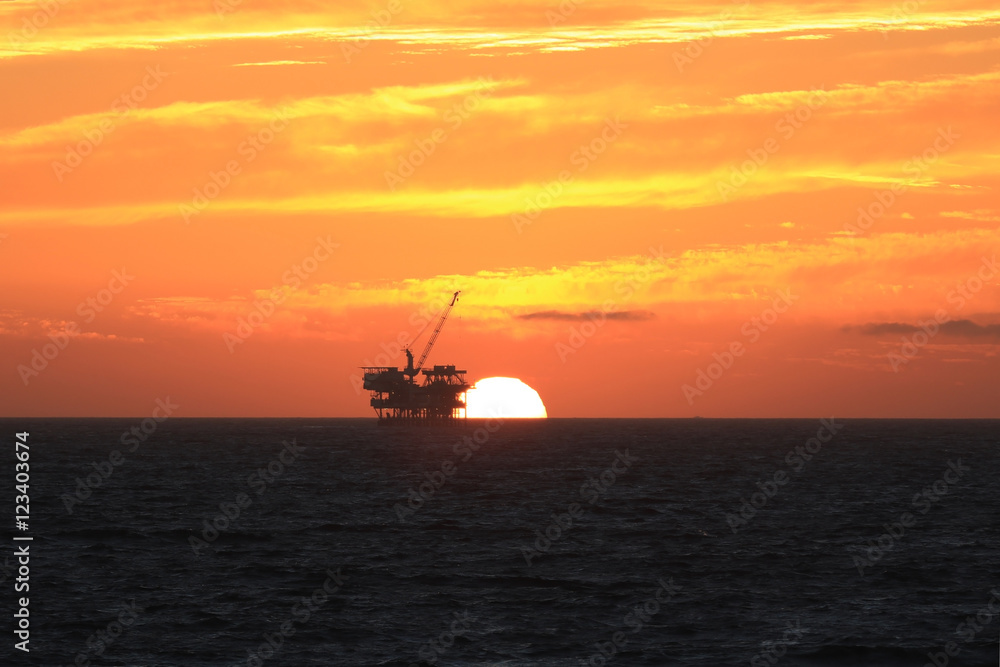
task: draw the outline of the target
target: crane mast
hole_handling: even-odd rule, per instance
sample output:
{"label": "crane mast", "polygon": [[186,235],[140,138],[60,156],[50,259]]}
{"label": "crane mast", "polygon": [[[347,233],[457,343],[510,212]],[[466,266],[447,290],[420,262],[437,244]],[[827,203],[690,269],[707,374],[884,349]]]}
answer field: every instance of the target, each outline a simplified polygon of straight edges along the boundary
{"label": "crane mast", "polygon": [[422,352],[418,362],[414,366],[412,352],[406,348],[406,353],[408,360],[408,364],[405,373],[411,377],[415,376],[422,368],[442,329],[447,318],[457,301],[460,291],[455,291],[453,298],[443,312],[438,322]]}

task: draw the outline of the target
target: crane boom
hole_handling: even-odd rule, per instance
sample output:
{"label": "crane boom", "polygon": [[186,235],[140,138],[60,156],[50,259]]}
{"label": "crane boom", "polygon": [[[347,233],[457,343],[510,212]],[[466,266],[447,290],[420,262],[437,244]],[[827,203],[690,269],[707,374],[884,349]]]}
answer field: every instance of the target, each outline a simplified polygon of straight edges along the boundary
{"label": "crane boom", "polygon": [[445,309],[433,332],[423,350],[418,362],[413,369],[413,375],[420,371],[430,352],[447,318],[457,301],[460,291],[456,291],[450,303]]}

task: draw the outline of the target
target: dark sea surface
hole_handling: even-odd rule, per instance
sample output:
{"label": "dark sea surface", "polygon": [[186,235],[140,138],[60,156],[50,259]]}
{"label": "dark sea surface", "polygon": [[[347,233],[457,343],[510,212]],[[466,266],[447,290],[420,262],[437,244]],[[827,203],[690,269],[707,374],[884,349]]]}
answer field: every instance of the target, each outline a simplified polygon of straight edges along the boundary
{"label": "dark sea surface", "polygon": [[[6,537],[1,574],[5,640],[0,664],[116,666],[355,665],[523,666],[924,665],[935,655],[939,665],[998,665],[1000,659],[1000,421],[835,420],[832,429],[818,420],[572,420],[471,422],[451,429],[378,428],[373,420],[169,419],[142,442],[120,440],[141,419],[0,419],[11,453],[16,431],[30,431],[30,529],[13,531],[14,457],[4,454]],[[30,654],[13,649],[14,545],[30,544]],[[10,541],[10,533],[34,536],[31,543]],[[95,488],[76,488],[90,476]]]}

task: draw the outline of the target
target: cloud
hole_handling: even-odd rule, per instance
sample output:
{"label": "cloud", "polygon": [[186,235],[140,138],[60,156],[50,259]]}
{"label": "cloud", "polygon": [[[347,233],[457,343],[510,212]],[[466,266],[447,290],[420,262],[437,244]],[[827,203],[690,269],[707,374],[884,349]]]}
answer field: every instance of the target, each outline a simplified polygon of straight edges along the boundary
{"label": "cloud", "polygon": [[892,322],[894,323],[868,323],[858,326],[848,325],[842,329],[847,332],[858,331],[863,335],[877,336],[881,335],[898,334],[908,334],[920,330],[919,327],[904,323]]}
{"label": "cloud", "polygon": [[[545,269],[531,266],[499,267],[464,273],[448,273],[390,281],[374,280],[322,282],[288,290],[279,310],[268,324],[296,327],[298,322],[324,314],[350,318],[370,309],[425,308],[424,318],[440,310],[442,299],[462,289],[461,311],[467,322],[505,330],[537,322],[577,322],[600,316],[594,305],[610,301],[619,305],[618,312],[607,316],[610,320],[638,322],[660,316],[704,318],[721,313],[744,321],[771,306],[780,289],[801,295],[792,317],[820,317],[843,322],[840,310],[848,303],[854,317],[876,319],[895,308],[900,322],[919,321],[920,313],[932,312],[947,300],[940,289],[979,269],[984,252],[995,245],[996,231],[983,229],[937,233],[891,234],[856,239],[853,243],[836,237],[821,243],[773,242],[691,249],[673,254],[662,247],[643,254],[615,256],[598,261],[576,261]],[[230,327],[254,308],[254,301],[268,297],[274,284],[271,276],[257,290],[226,298],[186,297],[142,299],[135,305],[134,316],[196,328]],[[984,290],[977,298],[981,312],[1000,312],[1000,304]],[[909,333],[910,327],[873,333]],[[900,293],[908,295],[905,310],[900,310]],[[953,263],[940,263],[945,256]]]}
{"label": "cloud", "polygon": [[[290,125],[267,149],[265,159],[247,167],[211,208],[214,214],[397,213],[442,217],[522,216],[529,204],[546,195],[541,188],[567,169],[573,177],[546,209],[689,209],[787,194],[888,186],[905,180],[907,187],[939,195],[948,184],[992,177],[998,142],[986,126],[989,109],[997,104],[1000,72],[939,76],[919,81],[889,79],[865,84],[828,82],[823,104],[808,121],[808,128],[786,139],[793,126],[781,124],[819,94],[802,85],[760,84],[741,94],[687,97],[640,81],[600,81],[554,93],[538,80],[510,71],[489,85],[471,76],[401,84],[396,80],[364,89],[213,99],[175,99],[183,71],[171,64],[171,77],[148,103],[125,114],[112,105],[135,82],[128,79],[97,105],[71,105],[72,113],[45,113],[41,120],[0,130],[0,180],[19,184],[5,191],[0,223],[117,224],[179,216],[178,208],[209,175],[237,158],[247,139],[264,131],[280,112]],[[971,118],[955,117],[957,136],[979,136],[975,144],[964,139],[924,173],[905,168],[906,160],[938,139],[938,131],[922,119],[944,105],[965,109]],[[781,152],[732,192],[719,189],[733,182],[736,166],[768,139],[779,140]],[[622,135],[590,163],[579,150],[601,140],[607,120],[621,118]],[[95,153],[70,175],[56,166],[70,161],[70,146]],[[240,76],[278,78],[284,67],[239,67]],[[139,172],[157,173],[124,190],[118,186]],[[466,119],[453,113],[471,100],[479,103]],[[387,175],[405,173],[413,173],[404,183],[387,183]],[[416,147],[431,145],[434,154],[423,155]],[[440,149],[428,137],[443,136]],[[297,66],[304,73],[319,69]]]}
{"label": "cloud", "polygon": [[945,218],[955,218],[985,222],[996,222],[1000,221],[1000,215],[995,211],[988,209],[977,209],[973,211],[942,211],[939,215]]}
{"label": "cloud", "polygon": [[235,67],[268,66],[278,66],[301,65],[327,65],[328,63],[324,61],[309,61],[287,60],[276,60],[278,61],[255,62],[236,63],[231,66]]}
{"label": "cloud", "polygon": [[969,320],[957,320],[941,324],[941,332],[950,335],[969,337],[983,337],[996,338],[1000,339],[1000,324],[980,325]]}
{"label": "cloud", "polygon": [[[969,320],[957,320],[946,322],[940,325],[939,333],[950,336],[957,336],[975,338],[995,338],[1000,340],[1000,324],[993,324],[981,325]],[[890,335],[904,335],[925,330],[920,326],[906,323],[893,322],[889,323],[868,323],[857,327],[851,326],[844,327],[845,331],[857,331],[863,335],[873,336]]]}
{"label": "cloud", "polygon": [[[854,33],[926,32],[933,30],[996,26],[1000,12],[990,8],[914,13],[900,20],[887,9],[839,6],[828,3],[782,3],[748,12],[734,11],[732,3],[693,4],[675,9],[685,20],[676,15],[664,16],[660,3],[638,2],[622,8],[618,3],[590,0],[569,22],[553,27],[545,20],[553,5],[533,0],[491,10],[477,2],[406,4],[405,10],[375,25],[370,8],[350,3],[329,6],[311,2],[294,3],[277,14],[271,3],[235,4],[224,20],[204,2],[179,1],[159,6],[156,20],[120,3],[104,2],[89,3],[85,10],[69,4],[45,29],[20,33],[0,46],[0,59],[108,49],[155,50],[174,45],[275,41],[390,42],[431,51],[444,48],[501,56],[513,50],[549,53],[626,47],[639,44],[682,44],[707,37],[732,39],[771,36],[813,40]],[[17,28],[38,10],[33,2],[0,2],[0,13]],[[975,48],[990,49],[989,43]]]}
{"label": "cloud", "polygon": [[622,311],[606,313],[596,310],[572,313],[549,310],[518,315],[518,319],[531,320],[581,321],[588,321],[605,319],[615,321],[646,321],[656,318],[655,314],[649,311]]}

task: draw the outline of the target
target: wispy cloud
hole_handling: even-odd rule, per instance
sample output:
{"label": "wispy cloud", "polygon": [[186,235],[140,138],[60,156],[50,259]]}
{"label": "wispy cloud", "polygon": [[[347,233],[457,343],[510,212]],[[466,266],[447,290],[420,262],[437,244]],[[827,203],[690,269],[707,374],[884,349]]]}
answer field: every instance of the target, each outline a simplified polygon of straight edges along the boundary
{"label": "wispy cloud", "polygon": [[517,319],[530,320],[581,321],[588,321],[608,319],[612,321],[641,322],[653,319],[657,316],[649,311],[622,311],[606,312],[599,310],[594,310],[573,313],[549,310],[518,315]]}
{"label": "wispy cloud", "polygon": [[[662,17],[662,9],[654,4],[641,3],[633,9],[634,17],[620,18],[621,10],[592,0],[572,21],[552,28],[544,19],[548,3],[522,3],[521,11],[513,15],[484,9],[481,3],[460,8],[435,2],[409,9],[380,29],[372,30],[370,13],[347,7],[322,7],[314,3],[304,3],[299,10],[276,15],[268,5],[242,7],[221,22],[215,13],[188,3],[176,3],[168,21],[151,21],[135,12],[123,11],[107,3],[95,5],[93,14],[64,10],[56,23],[28,41],[4,45],[0,59],[51,53],[111,49],[159,49],[169,46],[238,41],[311,41],[348,42],[360,40],[391,41],[409,48],[465,50],[501,56],[509,52],[529,50],[546,53],[618,48],[646,44],[680,44],[704,38],[726,4],[685,6],[686,20]],[[1000,11],[993,9],[968,9],[949,12],[915,12],[902,21],[886,16],[885,6],[845,8],[825,4],[789,5],[782,3],[733,16],[711,33],[717,40],[768,36],[816,39],[832,35],[861,32],[927,31],[976,26],[994,26],[1000,22]],[[36,10],[35,4],[8,2],[8,13],[13,21]]]}
{"label": "wispy cloud", "polygon": [[[939,325],[939,334],[959,337],[1000,339],[1000,324],[979,324],[970,320],[964,319],[944,322]],[[863,325],[845,327],[845,331],[857,331],[863,335],[872,336],[897,335],[904,335],[925,330],[920,326],[908,323],[892,322],[885,323],[868,323]]]}
{"label": "wispy cloud", "polygon": [[255,62],[250,62],[238,63],[231,65],[234,67],[246,67],[269,66],[285,66],[308,65],[327,65],[328,63],[324,61],[309,61],[287,60],[275,60],[277,61]]}

